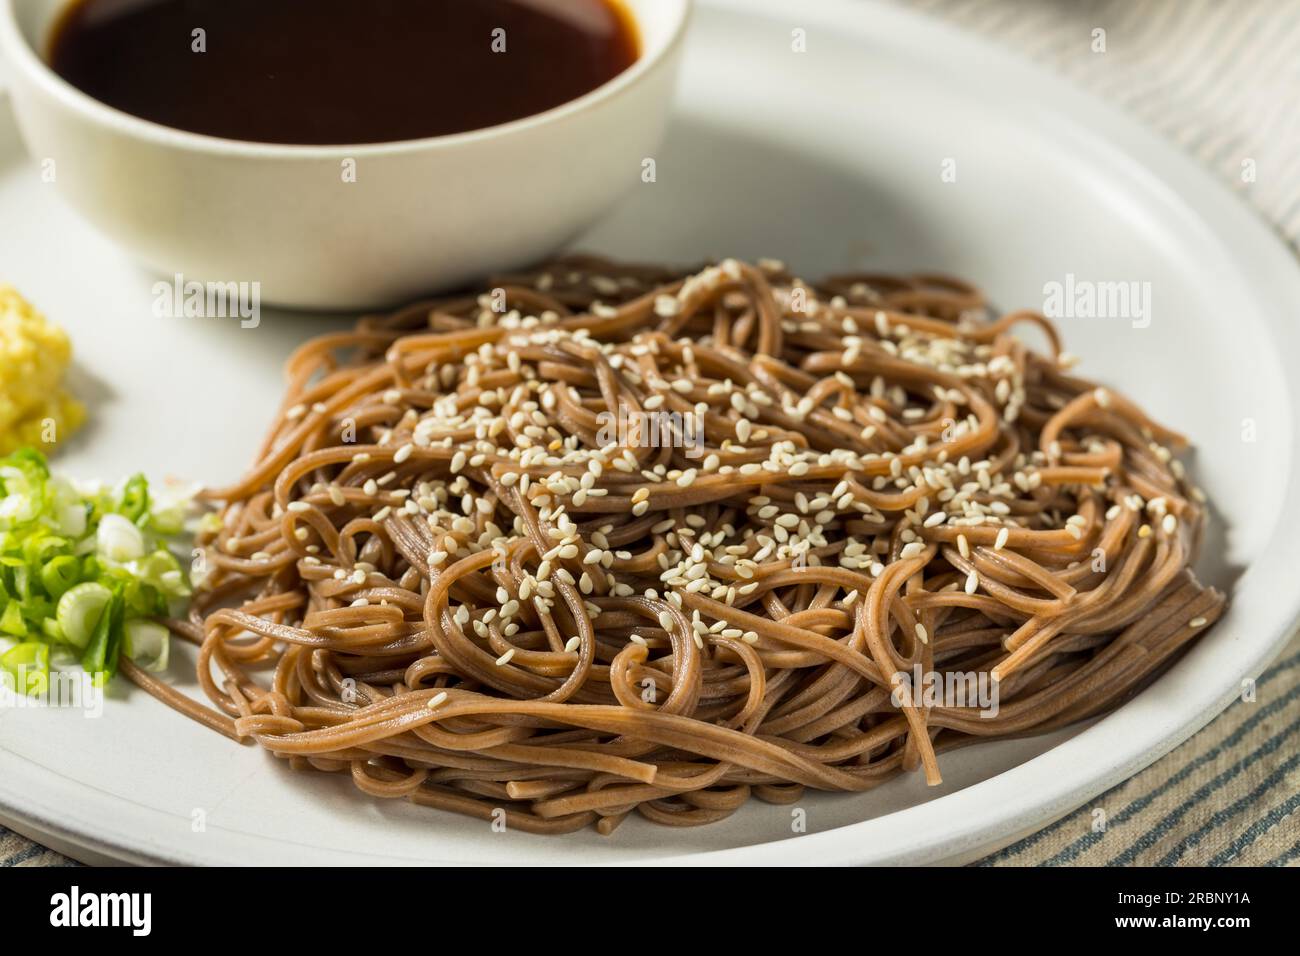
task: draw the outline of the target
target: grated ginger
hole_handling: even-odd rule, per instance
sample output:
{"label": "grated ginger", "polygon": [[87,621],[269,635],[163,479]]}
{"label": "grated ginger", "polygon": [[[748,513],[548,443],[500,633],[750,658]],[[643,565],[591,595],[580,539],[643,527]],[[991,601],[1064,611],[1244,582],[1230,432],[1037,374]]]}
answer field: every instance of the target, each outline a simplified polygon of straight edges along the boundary
{"label": "grated ginger", "polygon": [[0,455],[5,455],[26,444],[50,454],[58,442],[66,438],[81,425],[85,416],[84,407],[63,387],[63,378],[71,359],[71,345],[67,334],[59,327],[49,322],[11,286],[0,285]]}

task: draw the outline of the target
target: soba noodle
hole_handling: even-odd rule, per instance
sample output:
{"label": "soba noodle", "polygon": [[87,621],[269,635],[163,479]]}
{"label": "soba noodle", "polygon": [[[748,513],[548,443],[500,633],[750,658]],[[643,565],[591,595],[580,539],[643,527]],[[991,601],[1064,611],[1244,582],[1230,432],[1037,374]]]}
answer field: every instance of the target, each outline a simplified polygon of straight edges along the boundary
{"label": "soba noodle", "polygon": [[[976,289],[945,277],[838,276],[807,285],[776,264],[718,263],[689,275],[575,257],[497,283],[487,293],[427,301],[307,343],[287,363],[288,393],[252,470],[238,484],[206,493],[224,503],[221,531],[204,542],[209,570],[190,620],[172,626],[199,645],[198,678],[216,710],[197,704],[126,663],[127,673],[163,699],[230,737],[253,740],[298,768],[347,773],[361,791],[501,821],[526,832],[611,831],[632,811],[658,823],[693,826],[725,818],[749,799],[793,803],[805,790],[860,791],[915,768],[939,782],[937,752],[981,739],[1046,732],[1117,707],[1221,614],[1223,598],[1191,573],[1205,508],[1172,453],[1185,443],[1119,394],[1073,376],[1052,324],[1032,311],[993,317]],[[937,675],[937,688],[992,681],[998,707],[924,694],[912,675]],[[1011,335],[1020,326],[1035,326],[1051,347],[1044,356]]]}

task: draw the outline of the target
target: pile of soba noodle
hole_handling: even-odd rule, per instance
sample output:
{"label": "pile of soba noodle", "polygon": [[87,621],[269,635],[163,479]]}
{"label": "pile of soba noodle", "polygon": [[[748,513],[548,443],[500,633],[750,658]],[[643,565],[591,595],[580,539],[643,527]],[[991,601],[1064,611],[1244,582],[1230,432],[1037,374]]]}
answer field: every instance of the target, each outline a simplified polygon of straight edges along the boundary
{"label": "pile of soba noodle", "polygon": [[[806,284],[777,264],[724,261],[689,274],[578,257],[493,282],[483,294],[426,301],[307,343],[287,363],[288,392],[254,467],[240,483],[207,494],[224,503],[221,531],[205,540],[209,573],[183,633],[199,644],[198,676],[215,709],[200,706],[127,665],[130,674],[163,699],[231,737],[253,740],[298,768],[347,773],[363,792],[492,819],[526,832],[611,831],[631,812],[671,826],[724,819],[750,798],[790,804],[807,789],[861,792],[904,770],[940,780],[936,752],[974,741],[1049,731],[1120,705],[1222,612],[1223,596],[1198,584],[1191,571],[1205,508],[1172,452],[1185,443],[1119,394],[1073,376],[1052,325],[1031,311],[994,316],[973,287],[943,277],[851,275]],[[995,688],[997,710],[949,697],[978,678]],[[1036,325],[1051,346],[1043,356],[1012,334]]]}

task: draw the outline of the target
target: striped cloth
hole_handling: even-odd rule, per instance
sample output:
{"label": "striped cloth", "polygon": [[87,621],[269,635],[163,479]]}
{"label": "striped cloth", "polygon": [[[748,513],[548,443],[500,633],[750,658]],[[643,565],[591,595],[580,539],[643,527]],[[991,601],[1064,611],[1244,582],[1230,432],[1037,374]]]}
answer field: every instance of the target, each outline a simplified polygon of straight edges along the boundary
{"label": "striped cloth", "polygon": [[1237,701],[1206,728],[1153,765],[1054,824],[981,861],[980,865],[1294,865],[1300,862],[1300,708],[1300,641],[1298,637],[1257,683],[1254,702]]}
{"label": "striped cloth", "polygon": [[[1300,90],[1300,5],[1282,0],[1051,0],[1030,4],[1009,0],[917,0],[907,4],[1039,61],[1135,115],[1202,160],[1228,184],[1243,193],[1295,248],[1300,249],[1300,111],[1294,108],[1296,90]],[[982,865],[1294,865],[1300,863],[1300,706],[1300,641],[1299,637],[1258,683],[1255,702],[1237,702],[1196,736],[1142,772],[1058,822],[982,861]],[[60,865],[70,861],[0,827],[0,865]]]}
{"label": "striped cloth", "polygon": [[1233,188],[1244,192],[1256,208],[1295,246],[1300,238],[1300,111],[1295,108],[1300,82],[1300,5],[1291,0],[1039,0],[1030,4],[1013,0],[894,0],[900,5],[925,12],[1044,64],[1146,123],[1195,156]]}

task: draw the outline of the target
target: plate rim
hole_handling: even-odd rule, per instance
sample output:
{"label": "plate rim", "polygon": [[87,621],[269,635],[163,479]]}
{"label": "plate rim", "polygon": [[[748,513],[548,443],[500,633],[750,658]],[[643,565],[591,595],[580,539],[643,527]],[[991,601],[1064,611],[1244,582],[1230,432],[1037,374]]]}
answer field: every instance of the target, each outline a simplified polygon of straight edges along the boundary
{"label": "plate rim", "polygon": [[[1101,773],[1070,772],[1071,767],[1089,765],[1087,754],[1101,751],[1112,717],[1152,704],[1150,690],[1051,749],[993,777],[928,802],[825,831],[729,849],[697,851],[650,860],[627,861],[647,865],[923,864],[969,860],[1038,830],[1154,762],[1206,725],[1238,696],[1237,680],[1258,677],[1289,641],[1300,621],[1300,595],[1254,608],[1268,637],[1255,640],[1233,669],[1234,684],[1202,695],[1175,720],[1161,719],[1121,761],[1109,760]],[[1062,123],[1105,146],[1131,171],[1158,179],[1199,222],[1230,235],[1235,270],[1256,277],[1261,304],[1300,301],[1300,268],[1293,253],[1266,220],[1189,155],[1114,106],[1021,55],[927,15],[876,0],[818,0],[790,12],[774,0],[701,0],[699,6],[794,25],[820,26],[855,35],[891,32],[905,39],[889,41],[907,50],[921,36],[929,53],[961,63],[979,62],[986,81],[1003,87],[1031,85],[1070,118]],[[21,832],[43,833],[94,856],[148,864],[239,863],[235,845],[273,847],[287,844],[275,838],[227,830],[234,840],[201,857],[161,845],[139,846],[117,817],[91,822],[74,809],[23,809],[22,778],[55,777],[54,786],[94,787],[43,767],[0,747],[0,821]],[[1263,545],[1237,581],[1237,589],[1267,571],[1259,566],[1288,567],[1300,560],[1300,539],[1287,545],[1280,530]],[[1300,330],[1288,327],[1273,308],[1258,309],[1285,357],[1300,360]],[[346,864],[434,862],[314,847],[306,855]],[[1300,524],[1300,495],[1290,494],[1275,524],[1278,530]],[[1286,489],[1299,491],[1300,447],[1291,435]],[[1292,423],[1300,409],[1295,381],[1284,377]],[[110,793],[105,795],[149,816],[161,812]],[[1166,672],[1153,687],[1171,678]]]}

